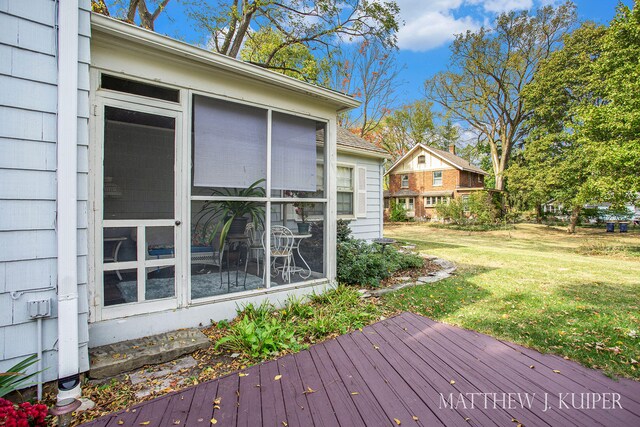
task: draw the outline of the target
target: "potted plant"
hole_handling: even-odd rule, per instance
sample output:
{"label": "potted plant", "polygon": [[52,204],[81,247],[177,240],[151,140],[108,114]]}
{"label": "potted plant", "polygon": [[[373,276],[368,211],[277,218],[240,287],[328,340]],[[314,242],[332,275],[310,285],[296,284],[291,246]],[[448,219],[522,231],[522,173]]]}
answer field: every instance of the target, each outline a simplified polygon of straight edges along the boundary
{"label": "potted plant", "polygon": [[[300,221],[297,224],[299,234],[308,234],[310,225],[307,221],[308,217],[308,210],[315,208],[315,203],[300,200],[293,203],[295,210],[296,214],[300,217]],[[288,191],[284,194],[288,197],[296,197],[300,194],[294,191]]]}
{"label": "potted plant", "polygon": [[265,179],[260,179],[244,189],[216,189],[212,191],[212,196],[234,198],[234,200],[218,200],[205,202],[198,214],[197,224],[203,223],[203,229],[208,230],[210,224],[214,221],[218,221],[208,237],[211,242],[219,232],[219,248],[222,252],[225,241],[228,235],[232,235],[243,234],[249,219],[257,226],[260,225],[264,228],[264,218],[265,210],[263,202],[247,200],[238,200],[235,198],[249,198],[266,197],[265,189],[259,186]]}

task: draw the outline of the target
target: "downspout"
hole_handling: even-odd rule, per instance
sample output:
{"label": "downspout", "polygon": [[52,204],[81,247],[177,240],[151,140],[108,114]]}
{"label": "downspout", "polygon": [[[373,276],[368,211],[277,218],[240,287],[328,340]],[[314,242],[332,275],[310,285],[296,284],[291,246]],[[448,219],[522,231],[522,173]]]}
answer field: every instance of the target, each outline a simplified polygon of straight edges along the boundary
{"label": "downspout", "polygon": [[57,264],[58,308],[58,401],[80,397],[78,334],[77,242],[77,157],[78,75],[78,0],[59,0],[58,16],[57,135]]}

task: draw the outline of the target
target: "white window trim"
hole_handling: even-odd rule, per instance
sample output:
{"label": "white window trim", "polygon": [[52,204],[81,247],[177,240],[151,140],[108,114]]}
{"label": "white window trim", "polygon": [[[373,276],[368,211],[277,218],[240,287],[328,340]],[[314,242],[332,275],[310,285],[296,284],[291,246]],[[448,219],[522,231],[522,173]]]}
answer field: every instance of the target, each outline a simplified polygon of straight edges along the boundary
{"label": "white window trim", "polygon": [[[444,174],[443,170],[434,170],[432,173],[432,186],[435,187],[439,187],[443,186],[443,182]],[[436,184],[435,174],[437,173],[438,171],[440,174],[440,183],[438,184]]]}
{"label": "white window trim", "polygon": [[[409,188],[409,174],[401,174],[401,188]],[[404,182],[404,177],[406,177],[406,178],[407,183],[405,187]]]}
{"label": "white window trim", "polygon": [[[358,211],[357,202],[357,188],[358,190],[357,164],[353,163],[345,162],[338,162],[336,165],[336,181],[337,179],[337,169],[340,167],[346,167],[351,169],[352,173],[352,189],[351,193],[352,197],[352,210],[353,210],[351,214],[341,214],[337,213],[337,219],[353,220],[357,220],[357,209]],[[336,204],[337,202],[337,196],[338,190],[336,184]],[[340,192],[346,193],[346,191],[342,191]]]}

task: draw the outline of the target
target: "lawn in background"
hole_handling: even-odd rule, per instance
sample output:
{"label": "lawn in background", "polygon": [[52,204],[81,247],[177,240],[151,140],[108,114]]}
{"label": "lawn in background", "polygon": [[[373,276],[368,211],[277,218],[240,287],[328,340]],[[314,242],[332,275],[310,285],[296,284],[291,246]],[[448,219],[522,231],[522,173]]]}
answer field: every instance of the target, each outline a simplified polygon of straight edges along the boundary
{"label": "lawn in background", "polygon": [[441,229],[418,223],[385,226],[385,236],[416,244],[420,252],[439,256],[454,262],[460,267],[455,277],[433,284],[404,289],[386,296],[382,302],[392,310],[406,310],[425,315],[433,319],[471,329],[542,351],[558,354],[613,375],[620,375],[640,379],[640,249],[640,232],[633,230],[627,234],[605,233],[603,229],[579,229],[575,235],[568,235],[564,228],[529,224],[518,225],[510,230],[475,232]]}

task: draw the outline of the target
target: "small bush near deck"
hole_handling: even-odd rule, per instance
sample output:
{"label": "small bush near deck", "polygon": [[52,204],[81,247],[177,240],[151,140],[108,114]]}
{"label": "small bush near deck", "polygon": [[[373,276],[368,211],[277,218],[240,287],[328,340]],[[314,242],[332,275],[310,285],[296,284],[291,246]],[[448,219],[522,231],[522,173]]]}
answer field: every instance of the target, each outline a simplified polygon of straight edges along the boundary
{"label": "small bush near deck", "polygon": [[401,253],[391,246],[387,247],[383,253],[378,245],[369,244],[361,240],[350,240],[337,244],[337,278],[340,283],[373,287],[378,286],[382,280],[396,271],[411,268],[421,268],[424,264],[424,260],[418,255]]}

